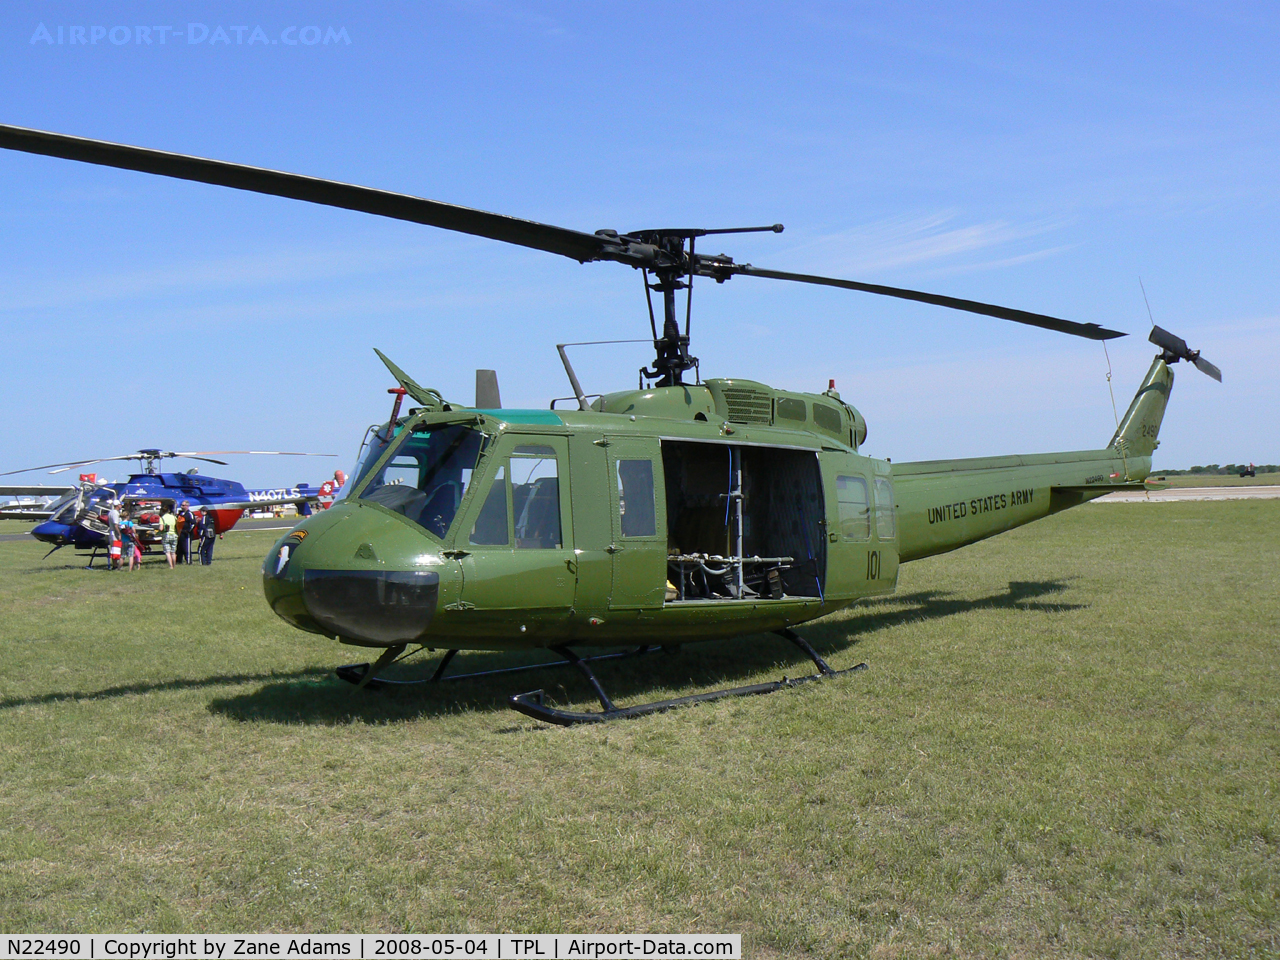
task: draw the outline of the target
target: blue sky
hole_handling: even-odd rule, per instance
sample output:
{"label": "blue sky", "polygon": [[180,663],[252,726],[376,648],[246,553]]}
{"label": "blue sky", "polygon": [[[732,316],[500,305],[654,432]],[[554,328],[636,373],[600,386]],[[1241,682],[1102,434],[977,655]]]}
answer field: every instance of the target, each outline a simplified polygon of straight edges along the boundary
{"label": "blue sky", "polygon": [[[1181,364],[1155,465],[1280,461],[1280,283],[1278,263],[1280,11],[1274,4],[438,3],[16,3],[0,6],[0,121],[344,180],[582,229],[787,224],[786,233],[718,238],[714,249],[762,267],[841,276],[983,300],[1129,331],[1108,356],[1121,414],[1153,354],[1140,277],[1157,323],[1180,334],[1225,371],[1221,386]],[[219,473],[258,485],[320,479],[332,465],[348,466],[365,427],[389,413],[388,377],[370,348],[380,347],[421,382],[470,403],[476,366],[497,368],[506,405],[539,407],[568,392],[555,342],[645,336],[648,322],[637,273],[365,215],[35,156],[0,155],[0,398],[4,421],[0,469],[162,446],[177,449],[300,449],[341,454],[335,462],[242,458]],[[870,423],[867,453],[901,460],[1101,447],[1115,429],[1103,347],[1033,328],[856,293],[740,278],[695,291],[694,348],[706,376],[750,377],[790,389],[822,390],[830,377]],[[575,361],[588,392],[630,387],[650,352],[633,345],[577,349]]]}

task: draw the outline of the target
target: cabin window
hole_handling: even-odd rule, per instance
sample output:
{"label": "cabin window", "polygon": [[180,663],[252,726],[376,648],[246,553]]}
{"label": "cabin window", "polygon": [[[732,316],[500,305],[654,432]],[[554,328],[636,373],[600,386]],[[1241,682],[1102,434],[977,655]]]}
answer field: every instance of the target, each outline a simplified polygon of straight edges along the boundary
{"label": "cabin window", "polygon": [[396,445],[391,457],[368,482],[358,497],[401,514],[436,536],[443,538],[454,518],[472,477],[479,453],[482,435],[475,429],[460,425],[433,428],[422,427],[403,433],[393,441]]}
{"label": "cabin window", "polygon": [[884,477],[875,477],[874,482],[876,527],[878,539],[889,540],[896,536],[893,490],[891,479]]}
{"label": "cabin window", "polygon": [[623,537],[651,537],[656,535],[655,493],[652,461],[647,459],[633,460],[618,460],[617,471],[621,533]]}
{"label": "cabin window", "polygon": [[793,398],[778,398],[777,403],[777,417],[800,422],[804,422],[807,418],[806,405],[804,401]]}
{"label": "cabin window", "polygon": [[546,445],[523,445],[515,447],[510,462],[512,494],[512,514],[515,519],[515,548],[520,549],[559,549],[562,545],[561,521],[557,458],[553,448]]}
{"label": "cabin window", "polygon": [[870,538],[870,522],[868,492],[866,481],[862,477],[837,476],[837,494],[840,531],[845,540],[865,540]]}
{"label": "cabin window", "polygon": [[505,463],[498,468],[494,480],[471,532],[469,542],[473,545],[504,546],[509,544],[507,467]]}
{"label": "cabin window", "polygon": [[840,411],[829,405],[821,403],[813,403],[813,418],[816,425],[825,430],[837,434],[841,433],[843,426]]}

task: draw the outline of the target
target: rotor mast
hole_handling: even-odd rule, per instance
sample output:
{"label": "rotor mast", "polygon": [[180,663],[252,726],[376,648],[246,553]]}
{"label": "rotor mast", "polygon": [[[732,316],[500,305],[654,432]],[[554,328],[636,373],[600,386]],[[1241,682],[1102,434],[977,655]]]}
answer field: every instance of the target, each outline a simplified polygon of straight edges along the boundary
{"label": "rotor mast", "polygon": [[[676,292],[686,288],[691,302],[692,276],[678,266],[654,268],[656,283],[649,284],[646,275],[646,291],[661,292],[663,307],[663,325],[661,338],[653,324],[653,311],[650,303],[651,328],[654,338],[655,358],[652,369],[641,368],[641,377],[657,382],[660,387],[682,385],[684,371],[698,368],[698,359],[689,354],[689,314],[687,310],[684,333],[680,331],[676,311]],[[664,246],[678,243],[677,256],[684,260],[683,238],[665,238]]]}
{"label": "rotor mast", "polygon": [[[713,277],[721,283],[729,274],[718,274],[713,268],[733,265],[733,260],[723,254],[715,257],[701,257],[695,253],[696,237],[717,234],[764,232],[782,233],[782,223],[768,226],[712,229],[669,229],[635,232],[621,238],[631,242],[628,250],[652,248],[651,262],[644,265],[646,296],[650,291],[661,293],[663,301],[663,334],[658,336],[651,299],[649,308],[655,351],[653,369],[641,368],[641,376],[661,387],[683,385],[685,371],[698,368],[699,360],[689,353],[693,277],[697,274]],[[676,295],[679,290],[687,290],[684,328],[682,333],[677,316]],[[650,270],[656,279],[655,284],[647,282]]]}

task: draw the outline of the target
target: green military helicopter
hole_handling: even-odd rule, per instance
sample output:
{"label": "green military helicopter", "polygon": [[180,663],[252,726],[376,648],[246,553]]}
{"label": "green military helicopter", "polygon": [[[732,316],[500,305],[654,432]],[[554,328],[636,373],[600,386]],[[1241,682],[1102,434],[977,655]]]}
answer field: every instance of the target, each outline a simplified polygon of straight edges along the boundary
{"label": "green military helicopter", "polygon": [[[326,204],[500,240],[586,261],[613,261],[643,270],[655,360],[640,372],[640,388],[589,398],[560,346],[576,409],[503,410],[492,372],[478,372],[476,405],[455,404],[416,382],[379,352],[398,385],[389,421],[368,432],[355,468],[333,507],[302,522],[272,548],[263,565],[264,593],[275,614],[303,630],[383,651],[374,663],[345,666],[338,674],[359,685],[392,683],[378,674],[409,650],[447,650],[428,682],[439,681],[458,650],[551,649],[584,673],[602,704],[599,711],[574,712],[547,704],[541,690],[510,697],[512,707],[532,717],[564,725],[634,716],[725,696],[762,693],[837,674],[793,628],[861,600],[894,592],[901,563],[946,552],[1124,488],[1143,486],[1173,381],[1170,365],[1184,359],[1220,381],[1220,371],[1179,338],[1155,326],[1149,339],[1160,349],[1112,439],[1100,450],[894,464],[858,453],[868,428],[861,414],[834,390],[801,394],[742,379],[703,379],[689,347],[692,286],[697,277],[723,282],[741,276],[819,284],[934,304],[1098,340],[1124,336],[1118,331],[974,301],[840,279],[763,269],[695,252],[696,241],[709,235],[782,230],[781,225],[727,230],[677,229],[586,233],[415,197],[258,168],[0,125],[2,147]],[[773,631],[803,650],[818,674],[625,707],[611,701],[588,663],[706,639],[726,638]],[[573,648],[626,648],[624,652],[582,657]],[[678,319],[678,292],[686,292],[683,330]]]}

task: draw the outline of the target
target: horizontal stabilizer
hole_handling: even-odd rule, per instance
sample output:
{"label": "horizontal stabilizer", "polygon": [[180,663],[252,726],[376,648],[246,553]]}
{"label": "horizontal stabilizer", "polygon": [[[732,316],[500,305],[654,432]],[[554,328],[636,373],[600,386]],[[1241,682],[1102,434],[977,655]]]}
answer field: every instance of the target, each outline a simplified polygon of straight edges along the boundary
{"label": "horizontal stabilizer", "polygon": [[1121,491],[1140,491],[1148,489],[1147,484],[1140,482],[1124,482],[1109,484],[1098,483],[1083,485],[1051,485],[1051,491],[1057,491],[1084,494],[1100,494]]}

